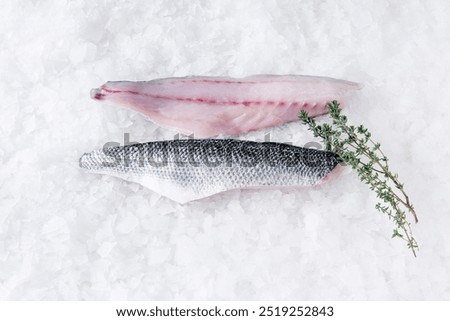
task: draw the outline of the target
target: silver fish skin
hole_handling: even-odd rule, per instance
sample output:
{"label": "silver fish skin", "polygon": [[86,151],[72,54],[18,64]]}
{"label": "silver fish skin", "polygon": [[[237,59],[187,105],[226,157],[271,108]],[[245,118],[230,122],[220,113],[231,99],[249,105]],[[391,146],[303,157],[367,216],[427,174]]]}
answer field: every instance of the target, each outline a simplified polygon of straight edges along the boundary
{"label": "silver fish skin", "polygon": [[92,151],[83,155],[79,160],[80,167],[89,172],[107,174],[140,184],[179,203],[185,203],[210,196],[227,190],[266,187],[311,186],[321,183],[336,168],[340,161],[337,155],[330,152],[299,147],[286,144],[269,142],[257,142],[229,139],[188,139],[180,140],[159,141],[123,146],[116,146]]}

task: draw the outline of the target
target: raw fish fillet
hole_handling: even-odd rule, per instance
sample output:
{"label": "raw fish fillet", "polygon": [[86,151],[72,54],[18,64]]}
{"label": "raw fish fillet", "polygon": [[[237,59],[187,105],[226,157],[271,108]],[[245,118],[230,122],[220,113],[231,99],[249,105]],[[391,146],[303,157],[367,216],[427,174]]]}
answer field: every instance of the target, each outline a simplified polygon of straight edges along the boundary
{"label": "raw fish fillet", "polygon": [[91,89],[91,98],[101,100],[117,105],[131,108],[145,115],[158,125],[179,131],[184,134],[193,134],[199,138],[220,135],[234,135],[263,128],[270,127],[297,120],[300,110],[306,110],[311,116],[315,116],[327,113],[326,104],[336,99],[343,106],[351,93],[361,87],[357,84],[348,81],[324,77],[289,75],[258,75],[244,78],[198,77],[171,78],[140,82],[122,81],[108,82],[97,89]]}
{"label": "raw fish fillet", "polygon": [[340,162],[336,154],[315,149],[309,149],[285,144],[266,142],[261,143],[228,139],[190,139],[186,140],[159,141],[123,146],[108,147],[84,154],[80,159],[80,167],[90,172],[107,174],[140,184],[156,192],[180,203],[184,203],[229,190],[237,189],[269,187],[310,186],[318,184],[325,180]]}

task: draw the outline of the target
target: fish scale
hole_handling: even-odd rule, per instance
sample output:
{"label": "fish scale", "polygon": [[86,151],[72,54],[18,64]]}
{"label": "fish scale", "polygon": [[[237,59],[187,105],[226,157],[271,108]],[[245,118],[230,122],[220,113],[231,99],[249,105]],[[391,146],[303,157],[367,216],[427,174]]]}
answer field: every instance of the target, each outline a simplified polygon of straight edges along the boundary
{"label": "fish scale", "polygon": [[90,172],[107,174],[135,182],[178,202],[184,203],[229,190],[262,187],[305,186],[310,186],[318,184],[340,163],[338,156],[330,152],[299,147],[281,143],[244,141],[231,139],[190,139],[186,140],[159,141],[125,146],[108,147],[84,154],[80,159],[80,167]]}

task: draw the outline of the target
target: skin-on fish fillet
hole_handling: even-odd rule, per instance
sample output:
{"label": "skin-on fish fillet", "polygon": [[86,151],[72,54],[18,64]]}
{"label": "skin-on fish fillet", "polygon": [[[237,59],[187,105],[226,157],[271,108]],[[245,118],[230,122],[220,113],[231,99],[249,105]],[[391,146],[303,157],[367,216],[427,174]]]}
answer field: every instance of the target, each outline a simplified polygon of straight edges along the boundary
{"label": "skin-on fish fillet", "polygon": [[159,141],[133,145],[109,147],[84,154],[80,159],[80,167],[90,172],[107,174],[140,184],[156,192],[180,203],[184,203],[206,197],[229,190],[268,187],[274,188],[281,187],[312,186],[325,181],[335,169],[340,162],[336,154],[324,151],[293,146],[286,144],[267,142],[261,143],[229,139],[190,139],[186,140]]}
{"label": "skin-on fish fillet", "polygon": [[351,93],[361,87],[357,84],[348,81],[324,77],[289,75],[258,75],[244,78],[200,77],[169,78],[138,82],[124,81],[114,81],[108,82],[97,89],[91,89],[91,95],[93,99],[106,101],[115,105],[124,106],[135,110],[145,115],[158,125],[175,130],[184,134],[193,134],[199,138],[220,135],[235,135],[259,129],[278,125],[296,120],[300,110],[306,110],[311,116],[315,116],[327,113],[326,104],[336,99],[343,106]]}

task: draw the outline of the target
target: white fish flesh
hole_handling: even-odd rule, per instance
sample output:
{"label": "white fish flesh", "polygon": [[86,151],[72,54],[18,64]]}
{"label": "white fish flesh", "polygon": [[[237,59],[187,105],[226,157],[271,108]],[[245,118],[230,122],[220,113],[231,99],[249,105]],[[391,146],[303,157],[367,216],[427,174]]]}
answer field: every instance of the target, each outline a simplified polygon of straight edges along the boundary
{"label": "white fish flesh", "polygon": [[111,81],[106,83],[99,88],[90,90],[92,99],[105,101],[112,104],[131,108],[145,115],[152,121],[161,126],[172,129],[184,134],[193,134],[198,138],[210,137],[218,135],[235,135],[263,128],[270,127],[297,120],[300,110],[305,110],[312,116],[321,115],[327,113],[326,104],[336,99],[343,106],[351,93],[360,88],[357,83],[325,77],[290,75],[258,75],[243,78],[203,77],[195,76],[191,77],[159,79],[148,81],[135,82],[127,81]]}
{"label": "white fish flesh", "polygon": [[161,141],[130,145],[109,147],[84,154],[80,159],[80,167],[90,172],[106,174],[122,178],[129,181],[136,182],[156,192],[180,203],[184,203],[229,190],[264,187],[312,186],[324,182],[341,161],[336,154],[324,151],[293,146],[286,144],[266,142],[261,143],[228,139],[189,139],[181,140]]}

